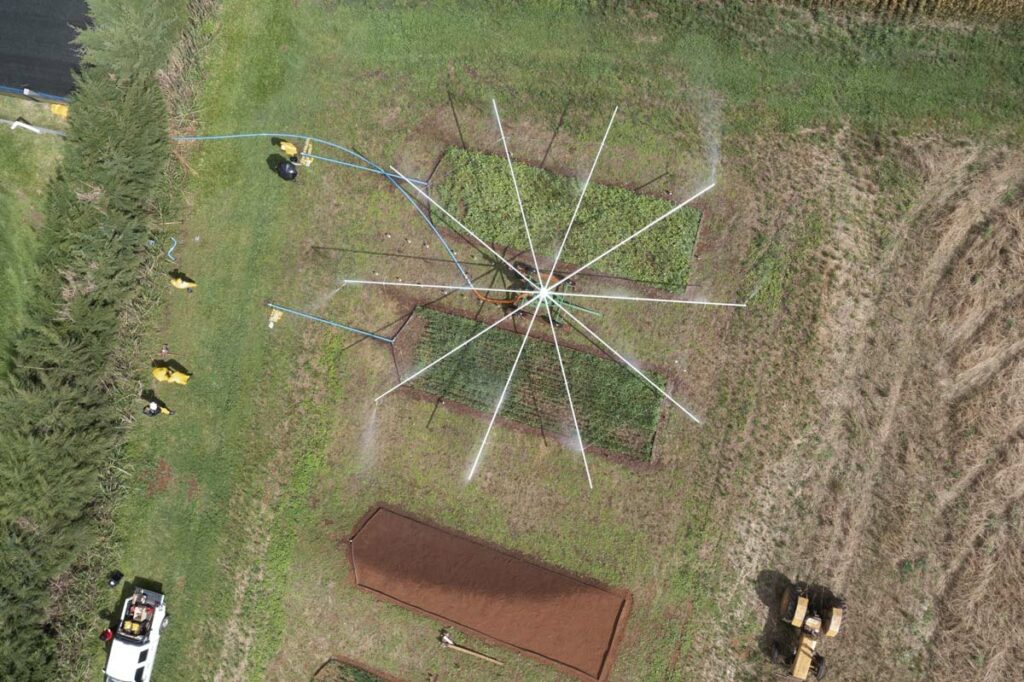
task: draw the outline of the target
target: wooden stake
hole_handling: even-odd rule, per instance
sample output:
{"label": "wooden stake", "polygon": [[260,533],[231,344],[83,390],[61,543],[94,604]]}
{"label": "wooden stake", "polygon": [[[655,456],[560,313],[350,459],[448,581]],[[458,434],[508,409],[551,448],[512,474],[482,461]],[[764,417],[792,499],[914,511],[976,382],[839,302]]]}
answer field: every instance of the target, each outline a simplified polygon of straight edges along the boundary
{"label": "wooden stake", "polygon": [[504,666],[503,662],[497,659],[463,646],[456,644],[451,638],[446,631],[442,631],[440,642],[444,648],[451,649],[473,656],[499,666]]}

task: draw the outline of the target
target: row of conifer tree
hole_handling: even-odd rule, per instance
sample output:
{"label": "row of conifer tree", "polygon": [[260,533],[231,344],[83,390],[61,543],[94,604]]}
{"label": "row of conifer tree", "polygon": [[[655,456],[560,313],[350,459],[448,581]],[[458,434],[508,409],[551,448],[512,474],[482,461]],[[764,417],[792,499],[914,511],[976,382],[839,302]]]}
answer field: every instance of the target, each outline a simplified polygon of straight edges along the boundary
{"label": "row of conifer tree", "polygon": [[111,467],[116,461],[124,436],[124,367],[117,360],[119,343],[123,343],[126,320],[147,285],[147,271],[154,258],[154,214],[167,190],[168,142],[165,103],[151,74],[87,66],[78,79],[70,108],[69,127],[58,172],[47,188],[44,225],[39,232],[34,288],[26,312],[27,323],[16,337],[0,396],[0,680],[57,679],[55,633],[62,610],[57,586],[97,545]]}

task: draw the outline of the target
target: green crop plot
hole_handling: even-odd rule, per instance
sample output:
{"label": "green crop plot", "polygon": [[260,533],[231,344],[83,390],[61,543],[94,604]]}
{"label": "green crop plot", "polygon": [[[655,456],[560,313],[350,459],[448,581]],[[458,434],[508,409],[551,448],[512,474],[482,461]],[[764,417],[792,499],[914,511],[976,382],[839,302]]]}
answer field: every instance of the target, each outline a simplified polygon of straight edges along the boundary
{"label": "green crop plot", "polygon": [[[435,190],[439,202],[486,241],[524,250],[529,248],[506,160],[498,156],[452,148],[447,151],[443,160],[445,175]],[[657,286],[676,293],[686,287],[690,269],[690,261],[700,220],[700,211],[686,207],[601,261],[595,268],[602,272]],[[671,203],[624,189],[591,183],[580,209],[561,260],[569,264],[583,265],[673,207]],[[581,188],[574,179],[516,162],[514,166],[533,240],[539,256],[553,256],[570,221]],[[439,222],[450,222],[436,209],[432,217]]]}
{"label": "green crop plot", "polygon": [[[631,371],[614,361],[565,347],[563,342],[561,349],[585,446],[594,446],[643,462],[650,461],[662,398]],[[493,410],[522,340],[522,335],[495,329],[439,364],[415,382],[414,387],[487,413]],[[533,337],[526,347],[501,411],[503,417],[548,432],[573,437],[573,428],[554,344]],[[422,308],[418,313],[427,323],[416,349],[419,364],[426,364],[480,330],[484,324],[456,316]],[[665,382],[656,374],[648,373],[661,387]],[[547,325],[547,321],[538,315],[536,325]]]}

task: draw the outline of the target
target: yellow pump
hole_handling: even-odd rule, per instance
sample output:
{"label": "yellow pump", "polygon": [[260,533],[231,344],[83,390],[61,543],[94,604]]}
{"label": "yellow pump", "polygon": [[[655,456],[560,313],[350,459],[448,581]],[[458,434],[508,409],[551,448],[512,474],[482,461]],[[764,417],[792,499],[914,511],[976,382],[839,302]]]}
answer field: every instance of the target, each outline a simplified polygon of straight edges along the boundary
{"label": "yellow pump", "polygon": [[278,147],[283,155],[289,160],[293,161],[297,161],[299,153],[297,146],[292,142],[285,140],[280,140],[278,143]]}
{"label": "yellow pump", "polygon": [[274,328],[275,324],[282,319],[283,315],[283,311],[276,309],[272,309],[269,317],[269,321],[268,328]]}
{"label": "yellow pump", "polygon": [[295,143],[283,139],[277,140],[277,145],[283,156],[293,163],[299,163],[306,167],[310,167],[314,159],[312,157],[312,139],[306,138],[301,154]]}

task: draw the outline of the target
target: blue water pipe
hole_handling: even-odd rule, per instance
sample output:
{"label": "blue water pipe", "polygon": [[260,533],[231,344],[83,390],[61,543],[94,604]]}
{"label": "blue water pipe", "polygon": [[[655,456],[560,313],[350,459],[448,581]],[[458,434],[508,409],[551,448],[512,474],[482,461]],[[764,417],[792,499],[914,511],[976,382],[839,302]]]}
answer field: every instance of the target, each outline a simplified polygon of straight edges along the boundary
{"label": "blue water pipe", "polygon": [[50,101],[67,104],[71,101],[69,98],[40,92],[25,88],[16,88],[8,86],[0,85],[0,93],[17,95],[17,96]]}
{"label": "blue water pipe", "polygon": [[[366,171],[396,179],[401,179],[401,177],[395,174],[381,171],[367,166],[363,166],[340,160],[313,154],[304,154],[302,156],[355,169]],[[409,178],[409,182],[425,187],[428,183],[423,180]]]}
{"label": "blue water pipe", "polygon": [[266,303],[268,307],[311,320],[332,326],[393,345],[395,341],[391,338],[380,335],[364,330],[333,321],[286,307],[271,303]]}

